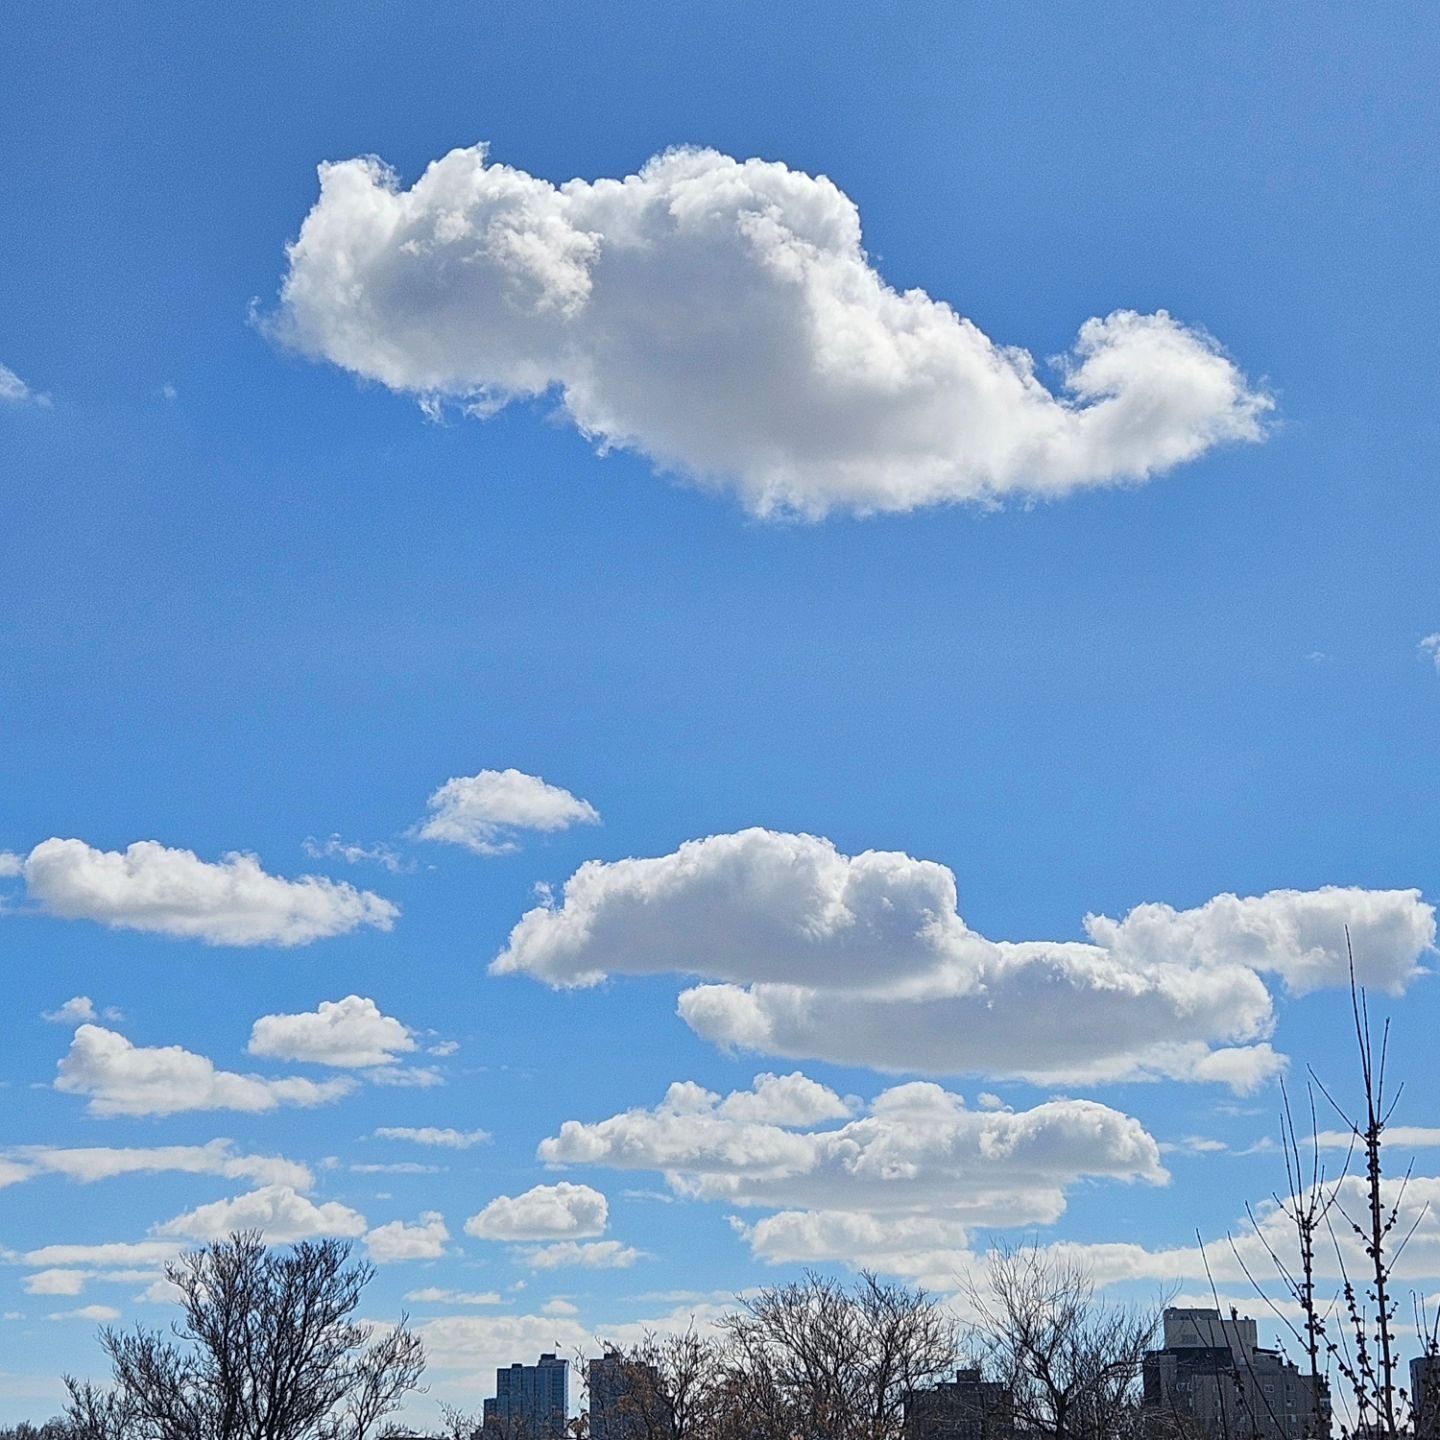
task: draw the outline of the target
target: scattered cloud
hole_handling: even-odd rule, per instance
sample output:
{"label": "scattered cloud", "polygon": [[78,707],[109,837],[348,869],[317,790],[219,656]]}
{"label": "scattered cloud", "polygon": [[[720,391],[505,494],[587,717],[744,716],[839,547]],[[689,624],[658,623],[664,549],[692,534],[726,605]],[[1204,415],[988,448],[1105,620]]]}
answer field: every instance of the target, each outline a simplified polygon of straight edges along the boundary
{"label": "scattered cloud", "polygon": [[1187,912],[1162,904],[1138,905],[1122,919],[1085,916],[1089,942],[994,942],[969,929],[958,913],[956,878],[948,867],[892,851],[845,856],[824,838],[754,829],[692,841],[660,858],[586,862],[566,883],[561,901],[550,900],[521,917],[491,972],[529,974],[555,987],[591,986],[611,974],[689,973],[710,980],[679,995],[678,1012],[696,1033],[725,1048],[898,1071],[1014,1077],[1052,1085],[1163,1077],[1224,1083],[1244,1092],[1276,1073],[1284,1063],[1267,1042],[1275,1016],[1265,976],[1276,976],[1293,994],[1348,982],[1345,928],[1352,934],[1360,983],[1398,995],[1435,939],[1435,911],[1415,890],[1377,891],[1331,887],[1309,892],[1283,890],[1245,899],[1223,894]]}
{"label": "scattered cloud", "polygon": [[286,880],[266,873],[255,856],[231,852],[217,862],[206,862],[190,851],[146,841],[134,842],[124,852],[99,850],[77,839],[50,838],[34,848],[24,862],[27,895],[53,917],[93,920],[111,927],[192,939],[214,946],[295,946],[369,926],[388,931],[399,914],[397,906],[377,895],[318,875]]}
{"label": "scattered cloud", "polygon": [[286,1243],[319,1236],[360,1237],[367,1229],[364,1217],[339,1202],[316,1203],[287,1185],[269,1185],[230,1199],[205,1204],[152,1228],[152,1235],[202,1241],[224,1239],[236,1230],[259,1229],[270,1243]]}
{"label": "scattered cloud", "polygon": [[512,768],[501,771],[483,770],[474,776],[451,778],[428,798],[429,817],[417,827],[417,838],[460,845],[479,855],[491,856],[511,853],[518,848],[517,831],[530,830],[552,833],[579,824],[598,824],[601,818],[592,805],[557,786]]}
{"label": "scattered cloud", "polygon": [[557,392],[568,418],[602,446],[638,450],[660,467],[733,492],[756,515],[902,511],[938,503],[1065,495],[1089,487],[1145,480],[1226,442],[1260,440],[1270,403],[1209,336],[1160,312],[1120,311],[1086,321],[1048,389],[1025,350],[994,342],[944,301],[887,286],[864,252],[857,206],[830,181],[769,162],[686,148],[667,151],[624,180],[572,181],[560,186],[488,160],[481,144],[436,160],[409,191],[374,157],[321,165],[321,193],[293,245],[272,332],[294,348],[423,399],[433,417],[445,396],[483,417],[514,398]]}
{"label": "scattered cloud", "polygon": [[99,1017],[92,1000],[87,996],[77,996],[71,998],[55,1010],[42,1012],[42,1019],[48,1022],[69,1025],[96,1021]]}
{"label": "scattered cloud", "polygon": [[523,1261],[532,1269],[543,1270],[577,1267],[596,1269],[615,1269],[630,1268],[644,1253],[613,1239],[586,1243],[564,1241],[528,1249],[522,1252]]}
{"label": "scattered cloud", "polygon": [[407,1141],[428,1146],[455,1149],[464,1149],[487,1143],[492,1138],[490,1132],[480,1129],[467,1131],[429,1126],[419,1127],[387,1126],[377,1128],[373,1133],[375,1138],[399,1141]]}
{"label": "scattered cloud", "polygon": [[414,863],[406,860],[393,846],[380,842],[365,844],[344,841],[338,834],[332,834],[323,841],[308,836],[302,843],[303,854],[312,859],[339,859],[351,864],[373,863],[394,874],[411,873],[415,868]]}
{"label": "scattered cloud", "polygon": [[501,1295],[495,1291],[480,1292],[460,1291],[438,1287],[423,1287],[405,1293],[404,1298],[407,1302],[419,1304],[443,1304],[465,1306],[491,1306],[503,1303]]}
{"label": "scattered cloud", "polygon": [[247,1049],[250,1054],[275,1059],[307,1062],[341,1068],[367,1068],[392,1064],[399,1054],[416,1051],[417,1045],[409,1028],[398,1020],[383,1014],[373,999],[352,994],[339,1001],[322,1001],[315,1012],[267,1015],[255,1020]]}
{"label": "scattered cloud", "polygon": [[[1386,1124],[1383,1136],[1384,1144],[1393,1150],[1397,1148],[1412,1149],[1440,1147],[1440,1128],[1408,1125]],[[1348,1149],[1354,1148],[1363,1153],[1363,1142],[1348,1130],[1328,1130],[1317,1133],[1316,1142],[1321,1148]]]}
{"label": "scattered cloud", "polygon": [[281,1106],[311,1107],[337,1100],[354,1089],[354,1081],[340,1078],[318,1082],[299,1077],[271,1079],[220,1070],[207,1058],[178,1046],[138,1047],[117,1032],[86,1023],[76,1031],[68,1054],[59,1061],[55,1089],[65,1093],[87,1096],[89,1113],[102,1117],[170,1114],[198,1110],[270,1111]]}
{"label": "scattered cloud", "polygon": [[31,405],[47,407],[51,404],[51,398],[46,394],[36,391],[8,366],[0,363],[0,404]]}
{"label": "scattered cloud", "polygon": [[6,1158],[20,1169],[16,1179],[29,1179],[44,1174],[57,1174],[84,1185],[129,1174],[181,1173],[214,1175],[269,1184],[288,1184],[300,1189],[310,1189],[314,1178],[306,1165],[278,1156],[237,1154],[232,1140],[220,1138],[198,1146],[64,1148],[40,1146],[20,1147],[8,1152]]}
{"label": "scattered cloud", "polygon": [[1423,637],[1419,643],[1419,650],[1432,661],[1438,670],[1440,667],[1440,631]]}
{"label": "scattered cloud", "polygon": [[24,872],[24,857],[14,852],[6,850],[0,850],[0,878],[16,878],[22,876]]}
{"label": "scattered cloud", "polygon": [[69,1311],[49,1313],[45,1318],[50,1321],[81,1320],[93,1323],[112,1323],[121,1319],[121,1312],[113,1307],[96,1304],[92,1304]]}
{"label": "scattered cloud", "polygon": [[394,1221],[372,1229],[364,1237],[370,1259],[380,1264],[407,1261],[436,1259],[444,1254],[445,1246],[450,1237],[441,1213],[432,1211],[423,1213],[418,1224],[410,1225],[402,1221]]}
{"label": "scattered cloud", "polygon": [[608,1205],[604,1194],[586,1185],[562,1182],[552,1185],[539,1185],[517,1196],[499,1196],[465,1222],[465,1232],[482,1239],[512,1241],[581,1238],[603,1234],[608,1218]]}
{"label": "scattered cloud", "polygon": [[137,1242],[108,1242],[93,1244],[51,1244],[25,1253],[19,1258],[22,1264],[34,1267],[97,1267],[109,1269],[160,1266],[175,1258],[181,1248],[178,1243],[152,1240]]}
{"label": "scattered cloud", "polygon": [[923,1234],[925,1246],[963,1245],[970,1226],[1019,1227],[1054,1223],[1065,1211],[1067,1187],[1086,1178],[1164,1184],[1168,1178],[1155,1141],[1137,1120],[1093,1101],[1054,1099],[1027,1111],[970,1110],[961,1097],[929,1082],[911,1082],[882,1091],[859,1117],[819,1130],[802,1119],[779,1123],[754,1117],[744,1099],[775,1079],[762,1075],[753,1090],[724,1097],[689,1082],[676,1082],[653,1110],[631,1110],[597,1122],[566,1121],[556,1135],[542,1141],[538,1153],[543,1163],[660,1172],[672,1192],[682,1197],[782,1212],[741,1228],[761,1258],[821,1259],[820,1250],[841,1234],[864,1235],[872,1251],[885,1242],[908,1248]]}
{"label": "scattered cloud", "polygon": [[361,1163],[351,1164],[347,1167],[351,1174],[406,1174],[411,1175],[443,1173],[446,1167],[412,1162],[396,1162],[394,1163]]}
{"label": "scattered cloud", "polygon": [[557,1296],[546,1302],[542,1307],[542,1313],[548,1315],[571,1316],[579,1314],[579,1308],[571,1302]]}
{"label": "scattered cloud", "polygon": [[82,1270],[60,1269],[47,1269],[34,1272],[26,1277],[22,1283],[26,1294],[75,1297],[83,1293],[89,1274]]}

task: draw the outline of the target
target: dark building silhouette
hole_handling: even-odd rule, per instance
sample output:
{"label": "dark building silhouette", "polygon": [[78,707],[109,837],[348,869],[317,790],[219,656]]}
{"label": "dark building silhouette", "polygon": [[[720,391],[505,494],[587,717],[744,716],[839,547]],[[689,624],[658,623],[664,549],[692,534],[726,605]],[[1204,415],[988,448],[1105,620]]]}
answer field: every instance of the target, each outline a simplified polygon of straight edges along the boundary
{"label": "dark building silhouette", "polygon": [[904,1399],[904,1440],[1007,1440],[1014,1435],[1014,1419],[1009,1393],[1003,1384],[982,1380],[980,1369],[958,1369],[955,1380],[910,1392]]}
{"label": "dark building silhouette", "polygon": [[515,1364],[497,1371],[496,1397],[484,1400],[484,1440],[558,1440],[564,1436],[568,1410],[568,1362],[552,1353],[543,1353],[536,1365]]}
{"label": "dark building silhouette", "polygon": [[1410,1364],[1410,1400],[1412,1412],[1412,1429],[1416,1440],[1440,1440],[1440,1353],[1431,1353],[1412,1360]]}
{"label": "dark building silhouette", "polygon": [[673,1413],[664,1393],[659,1372],[654,1366],[625,1358],[615,1351],[607,1351],[603,1356],[588,1362],[590,1440],[660,1440],[673,1434]]}
{"label": "dark building silhouette", "polygon": [[1218,1310],[1169,1308],[1163,1313],[1165,1348],[1146,1354],[1143,1370],[1143,1405],[1149,1434],[1159,1437],[1174,1432],[1178,1420],[1184,1428],[1215,1440],[1311,1440],[1325,1432],[1329,1415],[1329,1392],[1322,1379],[1317,1386],[1276,1351],[1258,1347],[1255,1320],[1236,1316],[1223,1318]]}

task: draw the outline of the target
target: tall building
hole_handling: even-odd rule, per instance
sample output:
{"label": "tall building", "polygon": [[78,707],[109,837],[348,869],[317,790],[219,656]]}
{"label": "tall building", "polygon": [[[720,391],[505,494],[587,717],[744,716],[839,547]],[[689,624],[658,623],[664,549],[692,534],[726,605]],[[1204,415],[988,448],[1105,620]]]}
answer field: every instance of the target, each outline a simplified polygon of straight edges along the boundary
{"label": "tall building", "polygon": [[1416,1440],[1440,1440],[1440,1353],[1431,1353],[1412,1360],[1410,1366],[1410,1400],[1412,1412],[1412,1430]]}
{"label": "tall building", "polygon": [[958,1369],[955,1380],[910,1392],[904,1399],[904,1440],[1008,1440],[1014,1433],[1014,1419],[1008,1390],[1002,1383],[982,1381],[980,1369]]}
{"label": "tall building", "polygon": [[496,1397],[484,1400],[484,1440],[560,1440],[564,1436],[568,1412],[568,1362],[552,1353],[542,1353],[536,1366],[518,1363],[497,1370]]}
{"label": "tall building", "polygon": [[1165,1348],[1147,1353],[1143,1369],[1143,1404],[1149,1433],[1160,1437],[1179,1429],[1218,1440],[1312,1440],[1328,1430],[1329,1394],[1323,1379],[1316,1384],[1276,1351],[1258,1347],[1255,1321],[1238,1316],[1222,1317],[1218,1310],[1169,1308],[1163,1313]]}
{"label": "tall building", "polygon": [[589,1360],[588,1368],[590,1440],[661,1440],[673,1434],[673,1414],[662,1385],[659,1372],[654,1366],[625,1358],[615,1351],[607,1351],[601,1358]]}

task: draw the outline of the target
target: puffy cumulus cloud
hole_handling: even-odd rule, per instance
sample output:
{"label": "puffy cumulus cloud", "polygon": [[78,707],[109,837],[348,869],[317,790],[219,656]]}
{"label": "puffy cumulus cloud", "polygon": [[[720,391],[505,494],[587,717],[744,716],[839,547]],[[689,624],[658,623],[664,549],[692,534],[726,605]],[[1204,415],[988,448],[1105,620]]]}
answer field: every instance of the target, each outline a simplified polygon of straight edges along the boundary
{"label": "puffy cumulus cloud", "polygon": [[339,1001],[322,1001],[315,1012],[265,1015],[254,1022],[247,1049],[252,1055],[345,1068],[366,1068],[391,1064],[399,1054],[416,1051],[417,1044],[409,1028],[397,1019],[384,1015],[373,999],[352,994]]}
{"label": "puffy cumulus cloud", "polygon": [[267,874],[253,855],[228,853],[217,862],[204,861],[192,852],[149,841],[134,842],[124,852],[99,850],[77,839],[51,838],[34,847],[24,862],[26,894],[52,916],[95,921],[109,926],[202,941],[215,946],[296,946],[368,926],[389,930],[400,912],[389,900],[344,883],[313,875],[290,880]]}
{"label": "puffy cumulus cloud", "polygon": [[601,818],[593,806],[564,789],[512,768],[501,771],[483,770],[474,776],[452,778],[433,792],[428,801],[429,815],[415,830],[419,839],[461,845],[476,854],[490,856],[511,853],[519,847],[514,832],[526,830],[553,832],[581,824],[598,824]]}
{"label": "puffy cumulus cloud", "polygon": [[49,396],[35,390],[14,371],[4,364],[0,364],[0,404],[49,406],[51,401]]}
{"label": "puffy cumulus cloud", "polygon": [[[278,1156],[240,1154],[231,1140],[222,1138],[197,1146],[125,1147],[85,1147],[71,1148],[40,1146],[20,1147],[10,1153],[10,1161],[20,1172],[15,1179],[29,1179],[42,1174],[59,1174],[82,1185],[129,1174],[170,1173],[206,1174],[267,1184],[287,1184],[303,1190],[313,1186],[313,1176],[306,1165]],[[0,1185],[4,1173],[0,1167]]]}
{"label": "puffy cumulus cloud", "polygon": [[93,1002],[88,996],[75,996],[65,1002],[55,1010],[42,1012],[41,1018],[50,1023],[73,1025],[98,1019],[99,1017]]}
{"label": "puffy cumulus cloud", "polygon": [[355,1087],[349,1078],[316,1082],[301,1077],[267,1078],[219,1070],[208,1058],[177,1046],[138,1047],[116,1032],[87,1023],[76,1030],[68,1054],[59,1061],[56,1090],[88,1097],[88,1112],[98,1116],[170,1114],[198,1110],[270,1111],[281,1106],[311,1107],[340,1099]]}
{"label": "puffy cumulus cloud", "polygon": [[958,912],[955,875],[944,865],[889,851],[845,856],[824,838],[754,829],[684,843],[669,856],[582,864],[560,897],[531,910],[515,926],[491,973],[527,973],[553,986],[593,986],[609,974],[682,973],[713,981],[683,991],[678,1012],[696,1032],[722,1046],[892,1070],[993,1074],[1050,1083],[1095,1082],[1158,1076],[1219,1082],[1245,1091],[1276,1072],[1283,1062],[1266,1042],[1274,1021],[1270,974],[1297,993],[1349,979],[1344,927],[1351,929],[1361,982],[1397,994],[1418,971],[1418,960],[1435,942],[1435,914],[1416,891],[1276,891],[1253,899],[1222,895],[1191,911],[1142,904],[1120,920],[1086,916],[1089,942],[996,942],[969,929]]}
{"label": "puffy cumulus cloud", "polygon": [[420,1127],[389,1126],[377,1128],[373,1133],[376,1138],[410,1142],[434,1147],[464,1149],[488,1142],[492,1138],[490,1132],[480,1129],[465,1131],[449,1128],[428,1126]]}
{"label": "puffy cumulus cloud", "polygon": [[446,1243],[450,1238],[441,1213],[432,1211],[423,1213],[418,1224],[411,1225],[401,1221],[390,1222],[370,1230],[364,1237],[369,1257],[377,1263],[435,1259],[443,1255]]}
{"label": "puffy cumulus cloud", "polygon": [[465,1222],[465,1231],[470,1235],[489,1240],[517,1241],[580,1238],[603,1234],[608,1218],[608,1202],[602,1193],[586,1185],[561,1182],[553,1185],[539,1185],[517,1196],[499,1196]]}
{"label": "puffy cumulus cloud", "polygon": [[0,879],[7,878],[16,878],[23,875],[24,865],[24,857],[14,852],[0,849]]}
{"label": "puffy cumulus cloud", "polygon": [[[941,1225],[956,1238],[970,1225],[1010,1226],[1051,1223],[1064,1212],[1066,1186],[1086,1177],[1163,1184],[1167,1178],[1156,1143],[1137,1120],[1093,1101],[1055,1099],[1022,1112],[970,1110],[961,1097],[929,1082],[914,1082],[882,1091],[860,1116],[825,1129],[778,1124],[748,1116],[747,1107],[691,1084],[675,1084],[653,1110],[633,1110],[593,1123],[570,1120],[539,1145],[539,1158],[551,1166],[580,1165],[661,1172],[674,1194],[742,1207],[827,1212],[826,1225],[870,1225],[902,1235],[906,1226]],[[777,1220],[763,1234],[772,1234],[798,1222]]]}
{"label": "puffy cumulus cloud", "polygon": [[152,1228],[152,1234],[161,1237],[177,1237],[188,1240],[207,1241],[224,1239],[236,1230],[260,1230],[270,1243],[286,1243],[319,1236],[360,1237],[368,1229],[363,1215],[338,1202],[317,1203],[286,1185],[269,1185],[235,1197],[202,1205]]}
{"label": "puffy cumulus cloud", "polygon": [[373,157],[321,166],[321,194],[292,246],[273,332],[295,348],[424,399],[431,411],[448,395],[483,416],[515,397],[557,391],[570,420],[603,446],[628,448],[713,488],[730,488],[754,514],[905,511],[936,503],[1061,496],[1076,490],[1151,477],[1225,442],[1259,440],[1270,402],[1206,334],[1159,313],[1121,311],[1086,321],[1048,389],[1025,350],[994,343],[970,321],[920,290],[894,291],[868,263],[855,204],[828,179],[701,149],[669,150],[626,179],[552,184],[488,159],[478,144],[436,160],[410,190]]}
{"label": "puffy cumulus cloud", "polygon": [[548,1270],[577,1267],[595,1269],[618,1269],[629,1268],[642,1257],[642,1251],[615,1240],[584,1243],[563,1241],[526,1250],[523,1254],[524,1261],[531,1269]]}

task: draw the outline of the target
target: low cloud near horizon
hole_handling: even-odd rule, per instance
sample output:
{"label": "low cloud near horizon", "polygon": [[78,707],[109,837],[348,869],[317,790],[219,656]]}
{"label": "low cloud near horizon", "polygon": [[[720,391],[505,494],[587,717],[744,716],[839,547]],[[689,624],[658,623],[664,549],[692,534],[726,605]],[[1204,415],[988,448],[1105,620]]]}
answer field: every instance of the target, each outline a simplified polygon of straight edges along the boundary
{"label": "low cloud near horizon", "polygon": [[433,416],[450,400],[470,415],[488,416],[513,399],[556,393],[569,420],[599,447],[637,450],[661,469],[733,495],[756,516],[899,512],[944,503],[1056,498],[1094,487],[1145,481],[1226,443],[1261,440],[1271,402],[1208,335],[1160,310],[1148,315],[1125,309],[1085,320],[1069,353],[1052,361],[1057,382],[1048,388],[1028,351],[991,339],[944,301],[887,285],[863,248],[858,207],[828,178],[696,147],[667,150],[624,179],[575,180],[559,185],[490,159],[480,143],[436,159],[410,189],[374,156],[320,165],[320,195],[291,246],[278,309],[264,324],[283,344],[420,399]]}

